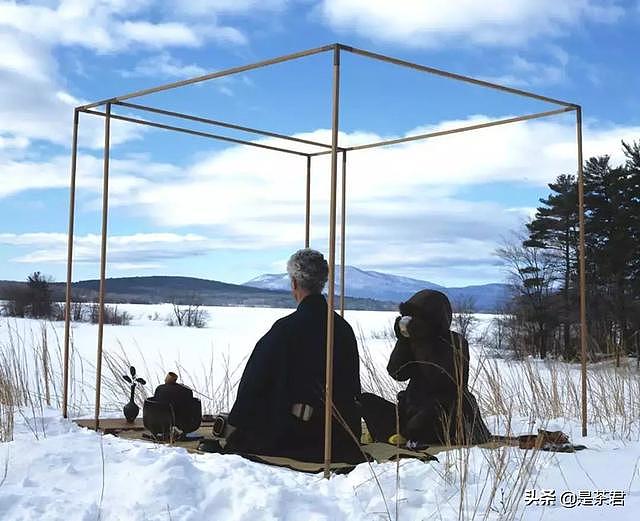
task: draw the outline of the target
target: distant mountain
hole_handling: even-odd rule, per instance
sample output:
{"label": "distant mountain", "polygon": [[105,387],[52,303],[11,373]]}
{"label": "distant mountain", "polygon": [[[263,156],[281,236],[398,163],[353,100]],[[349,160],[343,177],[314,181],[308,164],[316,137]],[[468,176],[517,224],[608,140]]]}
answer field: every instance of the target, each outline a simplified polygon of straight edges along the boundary
{"label": "distant mountain", "polygon": [[[273,290],[226,283],[217,281],[187,277],[166,276],[107,278],[105,300],[110,303],[135,303],[150,304],[170,302],[185,304],[196,302],[203,305],[220,306],[275,307],[289,308],[295,307],[295,302],[289,290]],[[394,303],[380,301],[369,298],[347,298],[344,303],[347,308],[357,310],[388,310],[395,309]],[[73,283],[73,298],[96,302],[99,294],[99,280],[86,280]],[[0,281],[0,300],[11,298],[11,292],[20,287],[25,286],[26,282]],[[51,283],[54,300],[62,301],[65,297],[65,283]]]}
{"label": "distant mountain", "polygon": [[[398,303],[406,300],[413,294],[422,289],[434,289],[444,292],[454,303],[469,299],[473,300],[477,310],[489,312],[498,310],[510,297],[509,285],[496,283],[490,284],[448,288],[427,281],[373,271],[360,269],[352,266],[345,266],[345,273],[346,286],[345,292],[348,297],[368,298]],[[267,274],[259,276],[243,284],[246,286],[274,290],[287,290],[290,285],[289,276],[285,273],[278,274]],[[338,265],[336,271],[336,293],[339,293],[340,283],[340,273]]]}
{"label": "distant mountain", "polygon": [[[367,271],[351,266],[345,266],[346,292],[348,296],[368,298],[398,302],[405,300],[415,292],[425,288],[443,290],[442,286],[425,281],[373,271]],[[290,280],[287,272],[278,274],[265,274],[244,283],[245,286],[276,290],[288,290],[290,286]],[[336,265],[336,293],[339,294],[340,282],[340,268]]]}
{"label": "distant mountain", "polygon": [[[267,274],[255,278],[242,285],[189,277],[164,276],[109,278],[106,282],[106,301],[110,303],[156,303],[175,302],[181,304],[197,302],[203,305],[289,308],[296,306],[290,292],[288,274]],[[509,298],[509,287],[504,284],[491,284],[463,287],[448,288],[426,281],[346,266],[346,308],[356,310],[395,310],[399,302],[406,300],[417,291],[427,288],[443,291],[455,303],[468,298],[473,299],[477,312],[490,312],[498,310]],[[81,298],[88,301],[98,301],[99,280],[86,280],[73,283],[74,298]],[[0,281],[0,300],[8,298],[16,287],[25,286],[25,282]],[[52,283],[53,297],[60,302],[65,299],[65,283]],[[340,288],[338,269],[336,287],[337,296]]]}

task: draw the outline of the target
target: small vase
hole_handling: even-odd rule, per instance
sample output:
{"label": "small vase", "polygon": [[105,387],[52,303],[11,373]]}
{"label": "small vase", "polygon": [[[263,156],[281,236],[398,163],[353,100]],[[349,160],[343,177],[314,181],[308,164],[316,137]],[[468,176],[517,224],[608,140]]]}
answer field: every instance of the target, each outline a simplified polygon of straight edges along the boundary
{"label": "small vase", "polygon": [[139,407],[135,404],[134,399],[134,391],[135,389],[132,385],[131,391],[130,400],[123,408],[123,412],[127,422],[132,423],[134,422],[139,413]]}
{"label": "small vase", "polygon": [[138,415],[139,413],[139,408],[132,400],[125,405],[123,409],[124,415],[128,423],[133,423]]}

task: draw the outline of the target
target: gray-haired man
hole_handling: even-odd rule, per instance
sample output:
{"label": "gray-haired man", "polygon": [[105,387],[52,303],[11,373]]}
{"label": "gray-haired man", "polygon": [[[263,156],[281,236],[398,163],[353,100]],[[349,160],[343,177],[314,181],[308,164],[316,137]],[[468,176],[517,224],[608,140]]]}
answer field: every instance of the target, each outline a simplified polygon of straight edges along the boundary
{"label": "gray-haired man", "polygon": [[[298,305],[295,312],[275,322],[271,329],[259,340],[247,363],[239,385],[235,403],[229,415],[228,423],[236,429],[228,439],[226,448],[234,451],[287,456],[310,461],[323,461],[323,418],[326,351],[327,304],[322,292],[328,276],[328,264],[321,253],[311,249],[302,249],[293,254],[286,265],[291,281],[291,291]],[[335,313],[333,402],[335,410],[333,425],[333,461],[360,461],[362,457],[357,444],[361,433],[361,421],[356,401],[360,394],[359,360],[357,344],[352,327]]]}

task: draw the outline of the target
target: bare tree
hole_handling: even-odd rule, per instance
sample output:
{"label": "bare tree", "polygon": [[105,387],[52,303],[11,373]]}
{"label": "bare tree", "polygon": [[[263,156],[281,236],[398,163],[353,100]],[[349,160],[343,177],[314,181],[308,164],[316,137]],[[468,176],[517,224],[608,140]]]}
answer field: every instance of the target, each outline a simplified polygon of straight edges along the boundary
{"label": "bare tree", "polygon": [[9,289],[5,292],[6,296],[6,299],[2,306],[2,314],[6,316],[15,317],[23,317],[28,316],[29,309],[29,291],[27,286],[17,284]]}
{"label": "bare tree", "polygon": [[549,340],[558,322],[558,314],[555,309],[555,284],[558,279],[557,266],[555,259],[544,250],[524,244],[524,237],[519,234],[515,234],[512,242],[507,241],[496,253],[505,263],[515,295],[516,306],[515,311],[523,327],[527,330],[540,357],[546,358],[549,346]]}
{"label": "bare tree", "polygon": [[174,301],[173,303],[172,314],[167,321],[167,324],[171,326],[177,326],[203,328],[207,325],[208,313],[193,296],[190,303],[182,305]]}
{"label": "bare tree", "polygon": [[453,301],[454,312],[452,322],[454,328],[464,337],[468,339],[474,332],[477,326],[478,320],[475,315],[477,309],[475,299],[471,296],[463,296]]}
{"label": "bare tree", "polygon": [[[118,306],[104,305],[104,324],[119,325],[129,325],[132,317],[126,310],[119,311]],[[89,321],[94,324],[99,323],[99,313],[100,307],[98,303],[94,303],[89,306]]]}

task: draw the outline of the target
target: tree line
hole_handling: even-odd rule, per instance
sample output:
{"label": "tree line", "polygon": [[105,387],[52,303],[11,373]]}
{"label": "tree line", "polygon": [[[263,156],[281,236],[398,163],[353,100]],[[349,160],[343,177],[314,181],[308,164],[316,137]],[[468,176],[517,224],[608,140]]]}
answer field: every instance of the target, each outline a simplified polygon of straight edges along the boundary
{"label": "tree line", "polygon": [[[0,314],[11,317],[43,319],[61,321],[65,319],[66,305],[57,301],[51,286],[52,279],[38,271],[27,276],[26,284],[15,284],[5,289],[2,296],[4,300],[0,306]],[[94,302],[88,302],[81,298],[74,296],[70,306],[70,317],[71,321],[97,323],[99,319],[99,305]],[[131,315],[127,311],[118,309],[118,306],[104,306],[104,323],[118,325],[128,325],[131,319]]]}
{"label": "tree line", "polygon": [[[57,301],[51,286],[54,280],[38,271],[27,276],[26,283],[15,283],[5,288],[0,288],[0,315],[11,317],[42,319],[57,321],[65,320],[66,304]],[[201,328],[206,327],[209,316],[194,292],[186,304],[179,304],[173,299],[172,310],[165,322],[171,326],[177,326]],[[89,322],[96,325],[99,321],[100,311],[99,303],[90,302],[84,297],[72,294],[70,306],[70,320],[76,322]],[[119,309],[117,305],[104,305],[103,319],[105,324],[122,325],[129,325],[133,316],[127,311]],[[150,320],[160,320],[160,315],[156,311],[156,316],[149,315]],[[58,294],[58,299],[63,296]]]}
{"label": "tree line", "polygon": [[[572,174],[564,174],[548,185],[550,192],[547,197],[539,200],[541,204],[524,231],[497,251],[498,256],[507,264],[514,290],[514,298],[502,321],[506,337],[501,339],[511,348],[544,358],[551,354],[569,360],[576,358],[579,348],[579,303],[578,298],[579,226],[577,177]],[[640,142],[622,143],[625,162],[613,166],[610,156],[592,157],[584,163],[584,182],[587,316],[590,354],[595,357],[604,353],[638,353],[640,345]]]}

